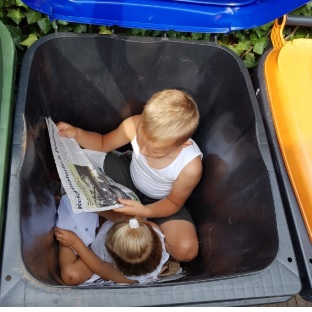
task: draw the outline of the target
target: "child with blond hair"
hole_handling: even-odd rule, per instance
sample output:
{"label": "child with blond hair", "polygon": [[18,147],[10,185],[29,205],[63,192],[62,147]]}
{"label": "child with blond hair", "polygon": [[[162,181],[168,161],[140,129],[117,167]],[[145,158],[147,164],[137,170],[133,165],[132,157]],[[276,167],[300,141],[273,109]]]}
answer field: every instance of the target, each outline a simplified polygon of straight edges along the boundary
{"label": "child with blond hair", "polygon": [[99,216],[94,213],[85,212],[78,214],[74,214],[67,195],[62,196],[60,205],[58,209],[58,220],[55,232],[56,238],[59,242],[59,258],[60,274],[64,283],[68,285],[78,285],[87,281],[91,282],[100,278],[113,281],[119,283],[148,283],[157,280],[162,270],[163,266],[169,259],[169,254],[165,251],[164,236],[157,225],[139,218],[132,218],[114,223],[108,221],[104,222],[96,235],[96,227],[98,226]]}
{"label": "child with blond hair", "polygon": [[[126,119],[114,130],[106,134],[101,134],[87,131],[63,122],[58,123],[59,135],[74,138],[84,148],[100,151],[107,153],[104,163],[104,171],[115,181],[133,190],[140,199],[140,203],[133,200],[118,199],[124,207],[101,213],[104,217],[113,221],[122,219],[128,216],[136,216],[145,218],[158,224],[165,237],[166,250],[176,261],[189,261],[195,258],[198,252],[198,238],[192,217],[184,205],[187,199],[200,180],[202,173],[202,154],[196,143],[191,138],[199,124],[199,113],[196,103],[189,94],[175,89],[167,89],[154,94],[145,105],[141,115],[132,116]],[[133,151],[131,162],[125,157],[118,157],[110,152],[123,146],[131,142]]]}

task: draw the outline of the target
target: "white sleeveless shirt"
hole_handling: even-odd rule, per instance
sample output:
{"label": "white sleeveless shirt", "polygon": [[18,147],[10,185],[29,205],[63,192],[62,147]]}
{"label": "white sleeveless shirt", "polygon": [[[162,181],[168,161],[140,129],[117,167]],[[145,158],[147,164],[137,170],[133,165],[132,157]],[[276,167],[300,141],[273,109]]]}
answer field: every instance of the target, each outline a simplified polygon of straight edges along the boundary
{"label": "white sleeveless shirt", "polygon": [[[113,262],[111,257],[105,246],[106,238],[109,230],[114,224],[110,221],[106,221],[101,227],[97,235],[95,234],[99,221],[99,217],[96,213],[84,212],[77,214],[74,213],[67,194],[62,196],[60,204],[58,208],[58,219],[56,223],[57,226],[64,229],[70,230],[76,233],[86,246],[90,245],[95,254],[104,261],[111,263]],[[162,246],[162,254],[160,263],[155,270],[144,275],[136,276],[128,276],[126,277],[139,283],[149,283],[158,280],[158,276],[161,271],[163,266],[170,257],[165,248],[165,237],[162,232],[156,228],[152,228],[159,236]],[[101,277],[95,274],[82,284],[88,285],[97,281],[101,282]]]}
{"label": "white sleeveless shirt", "polygon": [[173,183],[177,178],[183,168],[192,160],[200,155],[202,159],[203,155],[196,143],[191,139],[188,140],[192,142],[190,146],[184,147],[174,161],[166,167],[161,169],[155,169],[149,166],[145,156],[140,153],[140,149],[137,143],[136,136],[131,142],[133,150],[132,159],[130,169],[132,180],[137,189],[147,196],[154,199],[161,199],[165,197],[170,193]]}

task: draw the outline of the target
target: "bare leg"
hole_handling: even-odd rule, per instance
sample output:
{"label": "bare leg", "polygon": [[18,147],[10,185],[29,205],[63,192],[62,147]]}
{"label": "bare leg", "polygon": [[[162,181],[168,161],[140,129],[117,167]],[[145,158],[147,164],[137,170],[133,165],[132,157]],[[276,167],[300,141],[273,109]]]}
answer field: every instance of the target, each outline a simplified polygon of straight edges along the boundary
{"label": "bare leg", "polygon": [[198,252],[198,240],[195,228],[193,224],[187,221],[181,220],[170,220],[160,225],[161,230],[165,236],[166,250],[175,260],[183,262],[187,262],[193,260],[197,256]]}
{"label": "bare leg", "polygon": [[75,254],[71,248],[67,246],[60,245],[59,246],[59,263],[60,267],[61,277],[64,282],[69,285],[78,285],[84,282],[93,276],[93,274],[85,264],[79,257],[79,256]]}

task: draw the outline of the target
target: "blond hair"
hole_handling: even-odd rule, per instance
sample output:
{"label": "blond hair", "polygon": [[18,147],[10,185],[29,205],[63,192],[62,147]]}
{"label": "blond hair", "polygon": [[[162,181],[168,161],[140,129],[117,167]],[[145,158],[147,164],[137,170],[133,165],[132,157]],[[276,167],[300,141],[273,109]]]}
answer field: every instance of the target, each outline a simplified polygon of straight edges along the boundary
{"label": "blond hair", "polygon": [[156,93],[151,97],[145,105],[141,116],[140,125],[141,130],[149,141],[154,142],[174,143],[178,145],[182,144],[192,137],[199,123],[199,112],[196,103],[190,95],[177,89],[167,89]]}
{"label": "blond hair", "polygon": [[[161,261],[162,253],[162,244],[158,235],[153,229],[150,223],[137,218],[116,223],[111,227],[108,233],[105,244],[107,249],[110,254],[115,265],[125,276],[135,276],[144,275],[155,270]],[[133,220],[137,221],[135,227],[130,225]]]}

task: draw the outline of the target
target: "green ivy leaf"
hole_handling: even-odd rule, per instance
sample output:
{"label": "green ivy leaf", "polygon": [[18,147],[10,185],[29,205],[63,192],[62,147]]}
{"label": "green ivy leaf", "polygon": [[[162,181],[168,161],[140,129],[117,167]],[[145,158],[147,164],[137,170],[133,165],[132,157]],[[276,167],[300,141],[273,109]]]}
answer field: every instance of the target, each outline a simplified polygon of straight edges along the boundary
{"label": "green ivy leaf", "polygon": [[146,31],[145,29],[139,29],[140,31],[140,33],[143,37],[145,35]]}
{"label": "green ivy leaf", "polygon": [[7,16],[11,18],[17,25],[19,25],[21,21],[25,16],[25,12],[24,14],[19,8],[15,9],[9,9]]}
{"label": "green ivy leaf", "polygon": [[112,31],[110,30],[105,26],[100,26],[100,29],[99,34],[112,34]]}
{"label": "green ivy leaf", "polygon": [[132,35],[136,36],[141,34],[141,29],[133,28],[131,32]]}
{"label": "green ivy leaf", "polygon": [[150,34],[154,37],[156,37],[161,36],[162,32],[163,31],[155,30],[157,31],[152,31],[152,34]]}
{"label": "green ivy leaf", "polygon": [[204,40],[209,40],[211,36],[211,34],[209,33],[205,33],[203,39]]}
{"label": "green ivy leaf", "polygon": [[176,38],[177,37],[177,33],[175,31],[171,30],[170,30],[166,33],[167,35],[167,37],[172,38]]}
{"label": "green ivy leaf", "polygon": [[260,37],[261,39],[261,37],[266,35],[266,31],[265,31],[260,27],[258,27],[254,29],[255,32],[259,39]]}
{"label": "green ivy leaf", "polygon": [[58,24],[61,25],[65,25],[63,26],[69,25],[69,22],[61,20],[58,20]]}
{"label": "green ivy leaf", "polygon": [[254,32],[253,31],[250,35],[249,40],[250,38],[251,42],[253,45],[257,43],[259,39],[259,36]]}
{"label": "green ivy leaf", "polygon": [[20,0],[15,0],[16,6],[20,7],[24,7],[24,8],[28,9],[28,6]]}
{"label": "green ivy leaf", "polygon": [[228,46],[230,43],[230,38],[229,34],[217,34],[217,42],[224,45]]}
{"label": "green ivy leaf", "polygon": [[261,28],[261,29],[267,32],[271,30],[272,24],[273,26],[274,21],[271,22],[266,24],[265,24],[259,27]]}
{"label": "green ivy leaf", "polygon": [[73,25],[73,32],[78,33],[83,33],[87,32],[87,25],[83,24],[77,24]]}
{"label": "green ivy leaf", "polygon": [[41,17],[41,13],[33,10],[29,10],[26,14],[26,16],[28,24],[32,24],[37,22]]}
{"label": "green ivy leaf", "polygon": [[19,26],[6,25],[6,26],[10,33],[14,44],[16,46],[20,45],[21,39],[23,35],[23,34]]}
{"label": "green ivy leaf", "polygon": [[142,32],[142,36],[149,36],[150,38],[151,34],[151,31],[149,30],[145,30]]}
{"label": "green ivy leaf", "polygon": [[246,39],[246,35],[242,32],[240,31],[236,31],[234,34],[237,39],[241,41],[244,41]]}
{"label": "green ivy leaf", "polygon": [[29,34],[28,38],[25,40],[21,42],[21,45],[29,47],[36,41],[38,40],[38,38],[36,34]]}
{"label": "green ivy leaf", "polygon": [[302,38],[305,38],[310,35],[309,34],[305,29],[300,29],[300,27],[295,34],[290,37],[290,40]]}
{"label": "green ivy leaf", "polygon": [[47,18],[42,18],[37,21],[37,23],[39,27],[42,31],[45,35],[46,34],[52,29],[52,25],[48,18],[46,17]]}
{"label": "green ivy leaf", "polygon": [[254,45],[253,49],[253,53],[254,52],[260,55],[262,55],[264,50],[266,47],[268,43],[268,39],[265,37],[261,37],[261,39],[260,37]]}
{"label": "green ivy leaf", "polygon": [[176,34],[177,38],[181,38],[182,36],[189,37],[183,33],[179,32],[176,32]]}
{"label": "green ivy leaf", "polygon": [[54,30],[55,29],[57,28],[57,23],[54,19],[51,23],[51,24]]}
{"label": "green ivy leaf", "polygon": [[2,3],[3,7],[11,7],[15,5],[15,0],[2,0]]}
{"label": "green ivy leaf", "polygon": [[202,33],[192,32],[191,35],[191,39],[196,40],[198,40],[202,38]]}
{"label": "green ivy leaf", "polygon": [[247,68],[250,68],[255,67],[256,63],[255,57],[254,54],[249,52],[249,54],[248,52],[245,56],[245,60],[243,60],[243,61]]}
{"label": "green ivy leaf", "polygon": [[240,42],[234,45],[228,45],[228,47],[232,50],[239,56],[243,54],[243,52],[247,51],[251,46],[251,42],[250,41],[246,41],[244,42]]}
{"label": "green ivy leaf", "polygon": [[291,13],[294,15],[301,15],[308,16],[309,14],[307,7],[308,6],[303,6],[301,7]]}
{"label": "green ivy leaf", "polygon": [[58,28],[60,32],[71,32],[72,30],[72,26],[68,24],[69,25],[59,25]]}

